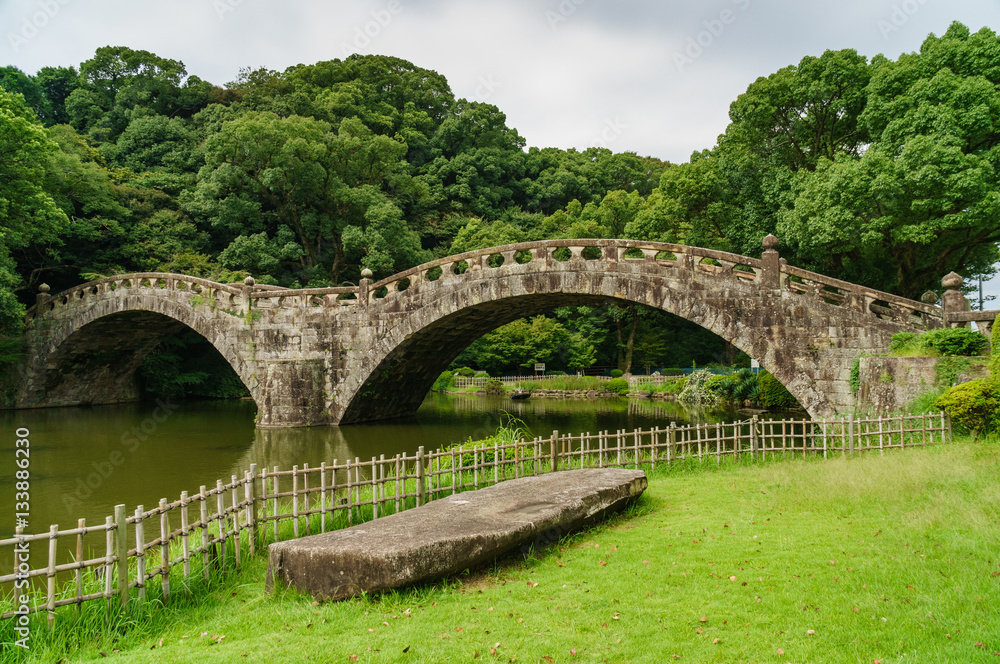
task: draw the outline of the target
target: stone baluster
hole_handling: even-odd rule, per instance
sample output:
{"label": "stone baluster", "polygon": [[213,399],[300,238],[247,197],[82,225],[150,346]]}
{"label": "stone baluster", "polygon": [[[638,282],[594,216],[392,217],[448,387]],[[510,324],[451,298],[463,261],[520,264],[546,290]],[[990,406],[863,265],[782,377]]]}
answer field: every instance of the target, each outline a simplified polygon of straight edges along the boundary
{"label": "stone baluster", "polygon": [[777,250],[779,243],[778,238],[771,233],[762,240],[762,245],[765,250],[762,256],[763,267],[762,274],[762,287],[772,289],[779,290],[781,283],[781,269],[780,256]]}
{"label": "stone baluster", "polygon": [[36,296],[36,306],[40,306],[51,300],[52,296],[49,294],[50,288],[47,284],[43,283],[38,286],[39,293]]}
{"label": "stone baluster", "polygon": [[951,272],[942,279],[942,284],[946,290],[941,299],[944,312],[944,319],[945,327],[968,327],[968,323],[959,322],[953,323],[950,320],[950,315],[963,312],[970,309],[969,303],[960,290],[964,282],[963,278],[955,272]]}
{"label": "stone baluster", "polygon": [[361,278],[359,282],[358,303],[363,309],[367,309],[372,295],[371,289],[373,273],[370,269],[364,268],[361,273]]}
{"label": "stone baluster", "polygon": [[241,312],[245,315],[249,315],[252,308],[252,301],[251,294],[253,291],[255,283],[255,279],[251,276],[247,276],[244,280],[243,285],[241,288],[242,292]]}

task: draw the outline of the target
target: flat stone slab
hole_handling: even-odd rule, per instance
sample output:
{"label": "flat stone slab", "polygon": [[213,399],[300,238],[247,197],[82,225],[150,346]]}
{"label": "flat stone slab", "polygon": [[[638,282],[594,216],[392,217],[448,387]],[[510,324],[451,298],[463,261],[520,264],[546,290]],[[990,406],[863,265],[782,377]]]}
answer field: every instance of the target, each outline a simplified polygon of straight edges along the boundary
{"label": "flat stone slab", "polygon": [[270,545],[266,585],[269,590],[280,583],[307,592],[320,600],[338,600],[366,593],[377,593],[402,586],[455,574],[492,560],[521,545],[550,541],[575,529],[596,522],[640,496],[648,485],[643,471],[620,469],[579,469],[505,481],[497,485],[436,500],[422,506],[345,529]]}

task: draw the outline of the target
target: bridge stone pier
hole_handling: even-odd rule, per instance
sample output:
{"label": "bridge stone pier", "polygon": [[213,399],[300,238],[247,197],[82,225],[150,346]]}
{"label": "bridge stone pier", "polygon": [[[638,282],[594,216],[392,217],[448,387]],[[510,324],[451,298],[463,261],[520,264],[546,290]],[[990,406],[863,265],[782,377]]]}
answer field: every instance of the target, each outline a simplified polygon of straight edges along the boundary
{"label": "bridge stone pier", "polygon": [[943,298],[945,308],[893,296],[787,265],[779,256],[777,238],[767,236],[761,259],[679,245],[621,240],[555,240],[497,247],[439,259],[374,283],[366,277],[355,287],[292,290],[253,284],[225,284],[169,273],[125,274],[90,282],[53,296],[43,291],[27,319],[27,350],[15,407],[41,407],[115,403],[133,399],[129,389],[133,372],[163,337],[188,327],[205,337],[233,367],[256,401],[260,428],[344,424],[412,415],[439,374],[473,341],[498,326],[562,306],[637,303],[668,311],[714,332],[751,356],[779,379],[815,418],[849,410],[855,403],[848,383],[851,364],[860,353],[883,351],[895,332],[967,324],[956,274]]}

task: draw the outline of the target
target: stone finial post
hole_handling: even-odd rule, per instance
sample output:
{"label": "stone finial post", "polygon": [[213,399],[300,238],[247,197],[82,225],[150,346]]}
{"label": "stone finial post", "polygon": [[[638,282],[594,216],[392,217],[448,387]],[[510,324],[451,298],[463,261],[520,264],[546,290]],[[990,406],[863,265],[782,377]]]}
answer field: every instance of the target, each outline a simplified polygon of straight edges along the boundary
{"label": "stone finial post", "polygon": [[780,268],[781,270],[780,256],[777,250],[779,243],[778,238],[772,234],[768,234],[762,241],[762,245],[765,250],[762,256],[762,260],[764,265],[762,286],[776,290],[780,288]]}
{"label": "stone finial post", "polygon": [[358,304],[367,310],[369,304],[373,273],[370,269],[364,268],[361,273],[361,279],[359,282]]}
{"label": "stone finial post", "polygon": [[928,290],[921,296],[920,300],[924,303],[930,305],[935,305],[939,298],[938,294],[934,291]]}
{"label": "stone finial post", "polygon": [[243,300],[242,305],[242,313],[249,316],[252,306],[252,301],[251,294],[253,291],[255,283],[255,279],[251,276],[247,276],[244,280],[242,288],[242,296]]}
{"label": "stone finial post", "polygon": [[40,305],[52,299],[52,296],[49,294],[50,288],[47,284],[43,283],[38,286],[39,293],[36,296],[36,305]]}
{"label": "stone finial post", "polygon": [[955,272],[951,272],[942,279],[942,284],[946,290],[941,299],[944,312],[944,322],[946,327],[963,327],[967,325],[962,323],[951,324],[949,319],[951,314],[961,313],[968,309],[968,302],[960,290],[964,282],[963,278]]}

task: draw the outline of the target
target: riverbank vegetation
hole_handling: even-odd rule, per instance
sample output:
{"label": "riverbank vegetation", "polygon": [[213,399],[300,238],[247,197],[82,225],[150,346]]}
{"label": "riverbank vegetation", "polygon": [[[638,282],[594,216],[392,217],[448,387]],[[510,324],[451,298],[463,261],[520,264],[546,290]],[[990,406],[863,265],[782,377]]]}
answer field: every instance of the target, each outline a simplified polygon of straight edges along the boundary
{"label": "riverbank vegetation", "polygon": [[[120,46],[102,47],[77,67],[65,62],[28,74],[10,66],[0,68],[0,273],[0,333],[13,339],[42,282],[55,292],[93,278],[132,271],[171,271],[231,283],[251,273],[259,283],[303,288],[356,284],[365,267],[378,279],[436,257],[518,241],[591,237],[675,242],[759,257],[762,237],[775,232],[789,264],[916,299],[952,269],[969,278],[990,273],[998,257],[995,197],[1000,181],[995,155],[1000,136],[998,71],[992,64],[1000,36],[954,23],[942,34],[929,36],[918,53],[869,59],[851,50],[831,50],[757,79],[730,107],[730,123],[718,142],[682,164],[601,148],[570,150],[528,145],[496,105],[456,98],[443,75],[398,58],[367,54],[284,69],[242,69],[230,83],[207,82],[170,57]],[[616,306],[570,307],[490,333],[465,352],[460,362],[500,375],[543,361],[554,370],[615,366],[624,371],[732,361],[737,353],[727,342],[662,312],[622,303]],[[230,395],[230,385],[209,385],[194,371],[161,358],[143,368],[150,384],[190,394]]]}
{"label": "riverbank vegetation", "polygon": [[191,600],[178,593],[168,605],[122,617],[94,602],[84,606],[75,628],[69,616],[52,635],[40,620],[34,623],[30,650],[11,655],[11,661],[86,661],[271,662],[278,651],[283,662],[313,662],[318,651],[331,661],[389,662],[409,659],[433,661],[658,661],[678,655],[681,661],[826,661],[833,652],[840,661],[986,662],[1000,650],[998,563],[1000,499],[995,488],[1000,462],[996,440],[965,440],[946,445],[847,459],[777,461],[765,464],[656,467],[644,497],[622,517],[538,549],[516,553],[493,565],[452,578],[378,596],[317,605],[310,597],[286,590],[271,596],[262,590],[266,559],[259,556]]}

